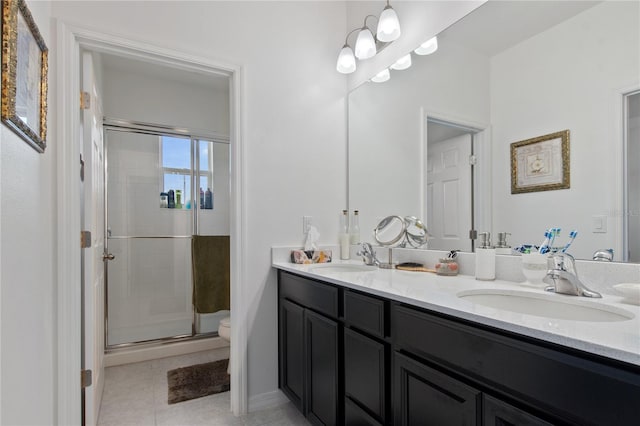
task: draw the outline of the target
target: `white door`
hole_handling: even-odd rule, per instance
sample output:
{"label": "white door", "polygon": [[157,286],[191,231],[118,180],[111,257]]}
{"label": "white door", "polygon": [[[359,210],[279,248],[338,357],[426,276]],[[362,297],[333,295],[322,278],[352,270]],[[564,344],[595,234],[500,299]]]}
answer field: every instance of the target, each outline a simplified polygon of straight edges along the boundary
{"label": "white door", "polygon": [[466,134],[440,142],[428,145],[427,168],[427,228],[430,235],[428,245],[430,249],[471,251],[471,241],[468,236],[471,226],[472,211],[471,202],[471,166],[469,160],[471,153],[471,134]]}
{"label": "white door", "polygon": [[101,100],[95,72],[93,55],[85,51],[82,56],[82,92],[89,94],[89,107],[82,110],[83,153],[84,167],[84,229],[90,231],[92,236],[91,247],[84,250],[84,336],[84,370],[92,370],[92,385],[85,388],[85,425],[93,425],[97,423],[104,382],[104,265],[103,257],[104,251],[104,159]]}

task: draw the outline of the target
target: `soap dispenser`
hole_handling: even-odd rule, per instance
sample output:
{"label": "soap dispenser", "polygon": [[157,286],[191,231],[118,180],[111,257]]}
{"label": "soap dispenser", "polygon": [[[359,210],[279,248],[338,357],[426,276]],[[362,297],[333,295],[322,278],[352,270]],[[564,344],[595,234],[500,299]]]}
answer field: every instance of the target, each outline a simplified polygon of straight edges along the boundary
{"label": "soap dispenser", "polygon": [[496,245],[495,246],[496,254],[501,255],[510,255],[511,253],[511,247],[507,242],[507,235],[511,235],[510,233],[504,232],[500,232],[496,235],[498,235],[498,241]]}
{"label": "soap dispenser", "polygon": [[490,237],[490,232],[483,232],[478,234],[479,238],[479,245],[476,250],[476,259],[475,278],[478,280],[489,281],[495,279],[495,263],[496,249],[491,246]]}

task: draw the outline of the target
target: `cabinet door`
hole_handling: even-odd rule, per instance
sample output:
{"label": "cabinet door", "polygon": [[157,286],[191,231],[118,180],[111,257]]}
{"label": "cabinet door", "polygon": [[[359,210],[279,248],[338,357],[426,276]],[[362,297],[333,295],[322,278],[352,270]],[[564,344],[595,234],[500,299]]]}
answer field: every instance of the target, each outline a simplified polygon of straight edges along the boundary
{"label": "cabinet door", "polygon": [[307,391],[306,410],[307,416],[312,423],[326,425],[338,425],[339,399],[339,332],[338,323],[306,309],[305,314],[305,335],[307,355],[307,364],[306,368],[307,376]]}
{"label": "cabinet door", "polygon": [[483,395],[483,412],[484,426],[551,426],[551,424],[508,404],[504,402],[487,395]]}
{"label": "cabinet door", "polygon": [[387,381],[385,375],[385,345],[350,329],[344,329],[344,349],[345,395],[358,402],[368,410],[380,422],[385,423],[386,407],[386,391]]}
{"label": "cabinet door", "polygon": [[304,308],[288,301],[284,299],[280,299],[279,326],[279,373],[280,387],[298,409],[304,413],[303,401],[304,389]]}
{"label": "cabinet door", "polygon": [[394,376],[395,380],[394,403],[395,425],[420,425],[449,426],[474,425],[479,424],[479,408],[481,401],[481,392],[425,365],[396,352],[394,356]]}

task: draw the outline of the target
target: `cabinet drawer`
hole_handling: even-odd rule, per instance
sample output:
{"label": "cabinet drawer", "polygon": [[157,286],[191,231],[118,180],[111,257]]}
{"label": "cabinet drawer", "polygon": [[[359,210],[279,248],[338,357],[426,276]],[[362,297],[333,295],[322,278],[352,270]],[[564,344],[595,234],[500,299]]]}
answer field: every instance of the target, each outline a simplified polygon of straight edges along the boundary
{"label": "cabinet drawer", "polygon": [[479,418],[481,399],[481,392],[425,365],[398,353],[394,353],[394,375],[395,385],[394,394],[395,402],[394,406],[395,426],[427,425],[451,426],[480,424]]}
{"label": "cabinet drawer", "polygon": [[345,321],[348,325],[353,326],[374,336],[382,338],[386,335],[386,311],[385,306],[387,302],[383,300],[351,291],[345,291],[344,296],[344,315]]}
{"label": "cabinet drawer", "polygon": [[279,282],[279,296],[296,302],[306,307],[334,318],[338,318],[339,294],[338,288],[329,284],[325,284],[291,274],[286,272],[280,271]]}
{"label": "cabinet drawer", "polygon": [[507,394],[525,405],[567,420],[572,423],[585,425],[600,424],[633,425],[640,417],[640,369],[630,366],[624,368],[595,361],[589,356],[555,346],[545,345],[522,336],[498,334],[426,313],[416,309],[394,304],[391,310],[392,334],[396,348],[436,363],[495,390]]}

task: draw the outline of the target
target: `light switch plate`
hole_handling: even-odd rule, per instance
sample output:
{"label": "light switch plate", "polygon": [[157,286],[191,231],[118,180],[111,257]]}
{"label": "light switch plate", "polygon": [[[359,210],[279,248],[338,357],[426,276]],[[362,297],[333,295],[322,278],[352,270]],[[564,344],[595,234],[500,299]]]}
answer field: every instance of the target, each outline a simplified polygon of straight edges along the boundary
{"label": "light switch plate", "polygon": [[592,232],[595,233],[607,233],[607,216],[601,215],[595,215],[593,216],[592,217]]}

